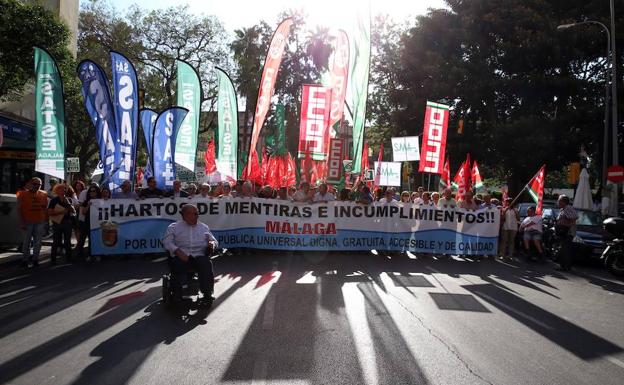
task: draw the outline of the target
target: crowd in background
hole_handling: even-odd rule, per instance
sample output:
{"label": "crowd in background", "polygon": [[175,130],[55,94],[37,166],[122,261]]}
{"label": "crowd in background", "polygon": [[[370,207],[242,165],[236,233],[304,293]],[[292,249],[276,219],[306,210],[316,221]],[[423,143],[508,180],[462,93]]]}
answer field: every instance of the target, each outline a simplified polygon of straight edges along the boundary
{"label": "crowd in background", "polygon": [[[359,204],[371,204],[375,202],[386,204],[395,202],[410,203],[442,209],[460,208],[470,210],[496,208],[501,210],[501,240],[499,250],[503,257],[514,255],[513,240],[520,226],[518,211],[512,204],[511,199],[502,202],[486,194],[474,194],[467,191],[462,199],[456,200],[451,188],[447,188],[441,192],[429,192],[420,187],[415,191],[398,191],[392,187],[378,187],[373,189],[363,181],[359,181],[351,188],[343,188],[338,191],[332,186],[325,183],[314,185],[304,181],[297,187],[275,189],[270,186],[255,185],[249,181],[240,180],[233,183],[222,182],[215,185],[187,183],[184,189],[182,182],[175,180],[171,190],[164,190],[157,187],[154,178],[147,178],[147,186],[136,186],[132,190],[132,182],[128,180],[123,182],[118,192],[112,193],[109,188],[94,182],[87,185],[79,179],[68,185],[51,179],[51,188],[46,192],[40,190],[41,179],[33,178],[18,195],[18,205],[24,205],[27,200],[30,208],[36,196],[40,206],[46,205],[33,220],[39,225],[30,224],[28,218],[22,216],[22,227],[28,233],[23,245],[25,258],[24,264],[28,264],[29,260],[37,262],[41,241],[44,223],[52,225],[53,241],[51,256],[52,263],[56,263],[57,254],[63,253],[68,260],[79,259],[90,259],[90,253],[84,248],[90,233],[90,213],[91,201],[95,199],[138,199],[158,198],[165,199],[182,198],[190,201],[208,199],[257,198],[272,199],[303,203],[318,203],[334,201],[347,201]],[[71,247],[72,233],[77,241],[75,249]],[[29,251],[33,246],[33,254]]]}

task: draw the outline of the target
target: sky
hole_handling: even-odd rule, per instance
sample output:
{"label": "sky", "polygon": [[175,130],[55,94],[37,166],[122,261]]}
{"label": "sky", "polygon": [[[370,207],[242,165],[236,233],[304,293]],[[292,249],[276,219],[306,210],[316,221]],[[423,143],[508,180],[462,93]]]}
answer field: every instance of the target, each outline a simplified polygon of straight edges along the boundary
{"label": "sky", "polygon": [[[277,15],[282,11],[288,9],[298,9],[302,8],[309,17],[308,23],[312,25],[324,25],[328,27],[340,28],[342,15],[347,12],[352,12],[354,7],[361,7],[365,0],[108,0],[117,10],[124,11],[133,3],[148,10],[188,4],[191,11],[198,14],[215,15],[223,22],[226,30],[231,31],[239,28],[252,26],[261,20],[277,24]],[[443,0],[371,0],[371,14],[387,14],[396,21],[400,22],[411,16],[425,14],[428,8],[441,8],[446,6]],[[334,9],[334,12],[327,12],[328,9]],[[328,15],[337,15],[332,18]]]}

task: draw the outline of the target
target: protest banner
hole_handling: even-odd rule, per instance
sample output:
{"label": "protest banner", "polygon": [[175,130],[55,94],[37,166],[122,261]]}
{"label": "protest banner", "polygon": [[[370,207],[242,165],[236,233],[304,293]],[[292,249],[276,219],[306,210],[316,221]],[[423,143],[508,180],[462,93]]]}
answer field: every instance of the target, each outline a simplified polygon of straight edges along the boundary
{"label": "protest banner", "polygon": [[302,90],[302,96],[300,120],[300,127],[298,153],[300,159],[305,157],[309,151],[313,160],[325,160],[327,155],[329,142],[329,125],[331,106],[331,89],[318,85],[303,85]]}
{"label": "protest banner", "polygon": [[420,161],[419,140],[419,136],[410,136],[408,137],[395,137],[391,138],[392,143],[393,155],[393,162],[414,161]]}
{"label": "protest banner", "polygon": [[401,162],[374,162],[374,167],[377,171],[379,165],[379,181],[375,180],[375,185],[380,186],[401,186]]}
{"label": "protest banner", "polygon": [[130,199],[108,200],[94,200],[91,209],[91,250],[94,255],[163,252],[162,238],[168,225],[173,222],[181,219],[180,210],[185,204],[192,203],[198,207],[201,222],[208,224],[222,248],[243,247],[247,248],[308,251],[319,250],[386,250],[452,254],[497,254],[500,213],[498,209],[486,209],[471,211],[461,209],[445,210],[409,203],[402,203],[361,205],[349,202],[333,202],[311,205],[256,198],[250,199],[210,199],[189,201],[183,198],[173,200],[151,199],[138,201]]}
{"label": "protest banner", "polygon": [[437,103],[427,101],[425,117],[422,144],[421,157],[419,165],[419,172],[438,174],[443,174],[444,159],[446,146],[447,132],[449,113],[449,106]]}

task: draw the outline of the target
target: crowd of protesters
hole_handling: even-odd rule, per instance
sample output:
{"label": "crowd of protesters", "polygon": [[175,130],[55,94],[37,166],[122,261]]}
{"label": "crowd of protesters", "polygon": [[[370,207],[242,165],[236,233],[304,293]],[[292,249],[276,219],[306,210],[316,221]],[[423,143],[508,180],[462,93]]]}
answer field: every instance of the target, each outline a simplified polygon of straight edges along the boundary
{"label": "crowd of protesters", "polygon": [[[108,187],[92,183],[88,185],[78,180],[70,185],[51,180],[51,188],[46,192],[40,190],[42,183],[39,178],[32,178],[18,194],[21,223],[25,236],[23,245],[24,265],[38,265],[42,237],[50,224],[52,229],[52,240],[51,260],[54,265],[59,254],[63,253],[68,261],[91,259],[90,252],[84,248],[90,232],[90,207],[93,199],[135,199],[139,200],[152,198],[171,199],[176,198],[187,199],[191,201],[207,199],[257,198],[272,199],[313,204],[334,201],[347,201],[359,204],[390,204],[394,202],[411,203],[442,209],[460,208],[469,210],[488,209],[499,209],[501,213],[501,226],[499,248],[499,258],[509,260],[513,257],[517,231],[529,228],[524,238],[524,247],[529,250],[530,242],[534,243],[542,254],[540,239],[541,222],[537,224],[538,215],[534,215],[535,210],[529,211],[529,221],[521,224],[518,211],[509,198],[502,202],[486,194],[475,194],[467,192],[461,200],[456,200],[451,189],[447,188],[441,192],[429,192],[420,187],[415,191],[398,191],[392,187],[371,189],[365,182],[359,181],[353,187],[337,190],[325,183],[314,185],[304,181],[300,183],[299,188],[292,187],[275,189],[270,186],[255,185],[249,181],[240,180],[235,183],[222,182],[215,185],[189,183],[183,190],[181,181],[174,181],[171,191],[159,189],[154,178],[148,178],[146,187],[136,186],[133,192],[131,181],[123,181],[119,191],[112,194]],[[71,248],[72,232],[77,241],[75,249]]]}

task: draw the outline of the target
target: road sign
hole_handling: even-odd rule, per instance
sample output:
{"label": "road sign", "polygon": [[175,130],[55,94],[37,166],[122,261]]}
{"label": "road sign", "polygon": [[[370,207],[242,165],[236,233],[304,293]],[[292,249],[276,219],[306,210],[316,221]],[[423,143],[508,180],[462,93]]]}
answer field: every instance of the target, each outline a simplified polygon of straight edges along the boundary
{"label": "road sign", "polygon": [[80,162],[78,157],[68,157],[65,162],[66,168],[66,172],[71,173],[76,173],[80,172]]}
{"label": "road sign", "polygon": [[623,167],[619,165],[613,165],[607,168],[607,180],[612,181],[610,182],[616,183],[623,182],[624,180],[624,167]]}

